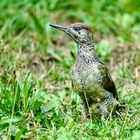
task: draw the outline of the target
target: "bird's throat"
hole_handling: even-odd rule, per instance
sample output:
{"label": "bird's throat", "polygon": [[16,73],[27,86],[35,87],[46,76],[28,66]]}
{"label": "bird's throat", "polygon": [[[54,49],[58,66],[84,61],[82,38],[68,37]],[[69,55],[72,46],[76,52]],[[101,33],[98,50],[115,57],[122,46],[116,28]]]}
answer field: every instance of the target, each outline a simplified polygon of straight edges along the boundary
{"label": "bird's throat", "polygon": [[98,57],[97,57],[93,43],[89,43],[85,44],[77,44],[78,46],[78,52],[76,61],[80,59],[82,61],[87,62],[85,63],[90,63],[99,61]]}

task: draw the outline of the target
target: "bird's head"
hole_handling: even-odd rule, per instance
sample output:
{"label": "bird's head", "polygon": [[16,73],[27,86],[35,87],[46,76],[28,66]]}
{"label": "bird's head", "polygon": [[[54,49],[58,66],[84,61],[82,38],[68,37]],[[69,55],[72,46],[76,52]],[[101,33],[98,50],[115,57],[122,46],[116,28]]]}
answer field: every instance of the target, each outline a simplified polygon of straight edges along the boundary
{"label": "bird's head", "polygon": [[91,33],[91,28],[88,26],[82,23],[75,23],[73,24],[72,24],[68,26],[61,25],[55,24],[50,24],[50,26],[65,32],[66,33],[77,43],[85,43],[93,40],[92,31]]}

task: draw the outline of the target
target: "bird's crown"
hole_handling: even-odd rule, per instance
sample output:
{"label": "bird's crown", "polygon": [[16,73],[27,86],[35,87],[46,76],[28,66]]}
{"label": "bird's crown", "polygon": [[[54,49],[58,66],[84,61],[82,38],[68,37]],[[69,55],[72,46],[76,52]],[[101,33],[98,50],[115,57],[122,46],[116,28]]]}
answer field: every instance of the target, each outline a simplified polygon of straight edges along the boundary
{"label": "bird's crown", "polygon": [[77,27],[79,27],[89,31],[90,32],[92,32],[91,28],[88,26],[82,23],[78,22],[79,23],[74,23],[69,26],[74,28]]}

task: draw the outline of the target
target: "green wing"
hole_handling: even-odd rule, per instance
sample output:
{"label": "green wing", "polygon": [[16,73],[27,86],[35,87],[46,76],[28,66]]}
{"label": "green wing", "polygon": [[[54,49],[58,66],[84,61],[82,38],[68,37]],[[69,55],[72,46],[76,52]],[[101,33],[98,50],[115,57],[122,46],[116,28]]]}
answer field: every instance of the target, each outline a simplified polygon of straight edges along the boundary
{"label": "green wing", "polygon": [[99,64],[98,62],[98,69],[100,73],[101,77],[101,84],[104,89],[109,92],[113,93],[113,95],[117,100],[118,98],[116,87],[114,82],[111,77],[107,68],[101,61]]}

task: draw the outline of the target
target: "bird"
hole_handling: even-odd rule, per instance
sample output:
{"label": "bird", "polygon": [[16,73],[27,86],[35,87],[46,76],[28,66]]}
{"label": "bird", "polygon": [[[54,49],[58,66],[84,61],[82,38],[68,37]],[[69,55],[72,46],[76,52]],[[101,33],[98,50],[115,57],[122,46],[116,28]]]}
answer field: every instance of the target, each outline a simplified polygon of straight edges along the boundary
{"label": "bird", "polygon": [[85,114],[85,118],[87,118],[92,115],[91,114],[92,107],[93,109],[93,114],[97,112],[98,115],[104,120],[108,118],[110,113],[114,110],[116,106],[120,105],[119,101],[118,100],[118,95],[116,87],[114,82],[107,67],[106,66],[99,58],[96,53],[94,42],[92,29],[87,25],[83,23],[74,23],[69,25],[54,24],[50,24],[50,26],[54,28],[62,31],[69,35],[75,42],[77,44],[78,50],[75,62],[70,70],[70,78],[72,85],[73,90],[79,95],[83,103],[84,110]]}

